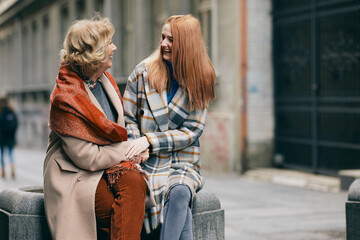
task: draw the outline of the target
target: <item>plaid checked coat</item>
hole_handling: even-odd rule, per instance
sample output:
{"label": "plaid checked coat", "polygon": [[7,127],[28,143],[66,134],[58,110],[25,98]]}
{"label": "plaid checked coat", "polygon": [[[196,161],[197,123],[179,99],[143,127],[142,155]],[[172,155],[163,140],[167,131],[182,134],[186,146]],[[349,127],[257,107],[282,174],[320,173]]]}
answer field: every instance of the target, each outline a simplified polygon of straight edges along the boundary
{"label": "plaid checked coat", "polygon": [[188,186],[192,193],[192,198],[203,186],[204,182],[203,178],[200,174],[200,151],[199,138],[203,131],[207,114],[207,109],[194,110],[189,113],[189,103],[187,95],[180,86],[169,104],[167,102],[167,94],[166,90],[160,93],[154,89],[150,88],[149,83],[145,78],[148,72],[143,61],[135,69],[129,77],[123,99],[124,104],[126,127],[128,134],[129,141],[145,135],[149,141],[150,145],[150,157],[142,166],[143,170],[148,174],[150,185],[157,205],[145,213],[144,226],[148,233],[163,222],[162,211],[167,194],[172,187],[179,184],[184,184]]}

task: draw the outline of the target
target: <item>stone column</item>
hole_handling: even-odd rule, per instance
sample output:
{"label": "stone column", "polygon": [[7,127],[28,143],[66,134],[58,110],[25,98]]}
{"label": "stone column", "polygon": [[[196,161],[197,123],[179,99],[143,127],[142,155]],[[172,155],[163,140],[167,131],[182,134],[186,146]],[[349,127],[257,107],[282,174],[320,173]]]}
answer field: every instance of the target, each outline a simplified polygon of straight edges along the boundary
{"label": "stone column", "polygon": [[356,240],[360,239],[360,179],[356,179],[350,186],[348,194],[348,200],[346,203],[346,226],[347,240]]}

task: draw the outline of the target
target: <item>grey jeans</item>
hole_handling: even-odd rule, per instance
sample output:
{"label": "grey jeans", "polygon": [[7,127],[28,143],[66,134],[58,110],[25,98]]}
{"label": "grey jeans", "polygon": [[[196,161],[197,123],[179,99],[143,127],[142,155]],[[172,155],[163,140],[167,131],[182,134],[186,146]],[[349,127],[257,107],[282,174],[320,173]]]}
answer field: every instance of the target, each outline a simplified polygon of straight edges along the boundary
{"label": "grey jeans", "polygon": [[189,205],[191,200],[191,192],[189,188],[185,185],[177,185],[170,190],[168,199],[165,202],[163,211],[164,217],[164,222],[161,228],[160,236],[160,240],[193,240],[192,225],[192,215],[191,210]]}

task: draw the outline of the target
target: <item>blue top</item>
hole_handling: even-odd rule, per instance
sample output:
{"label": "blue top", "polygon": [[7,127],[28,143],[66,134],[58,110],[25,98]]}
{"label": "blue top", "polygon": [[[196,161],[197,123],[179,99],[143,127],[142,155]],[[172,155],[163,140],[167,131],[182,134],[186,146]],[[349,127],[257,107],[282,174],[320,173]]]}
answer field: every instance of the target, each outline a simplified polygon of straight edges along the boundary
{"label": "blue top", "polygon": [[168,61],[165,61],[168,67],[170,75],[171,83],[171,88],[169,92],[167,94],[167,99],[168,105],[175,94],[179,87],[179,85],[175,78],[174,79],[172,63]]}

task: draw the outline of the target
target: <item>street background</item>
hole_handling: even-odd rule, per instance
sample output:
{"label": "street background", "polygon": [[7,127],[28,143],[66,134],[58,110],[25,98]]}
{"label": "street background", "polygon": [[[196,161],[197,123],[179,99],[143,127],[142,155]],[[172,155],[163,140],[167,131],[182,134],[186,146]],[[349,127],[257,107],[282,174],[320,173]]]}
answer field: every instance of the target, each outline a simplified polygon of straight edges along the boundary
{"label": "street background", "polygon": [[[338,178],[319,175],[314,175],[296,171],[269,168],[251,171],[244,175],[239,175],[228,173],[217,174],[209,172],[203,172],[206,181],[205,188],[216,195],[220,199],[221,205],[225,212],[225,240],[231,240],[331,240],[345,240],[345,204],[348,192],[340,191],[334,185],[339,183]],[[11,179],[9,165],[7,163],[7,178],[0,180],[0,191],[9,188],[16,188],[42,185],[42,165],[46,150],[31,150],[17,147],[14,151],[16,164],[16,179]]]}
{"label": "street background", "polygon": [[[296,1],[274,0],[124,0],[120,1],[104,0],[0,0],[0,96],[6,96],[10,98],[19,116],[20,124],[17,134],[18,145],[15,151],[17,178],[13,181],[7,168],[7,179],[0,179],[0,189],[42,185],[42,167],[49,131],[48,127],[50,98],[60,64],[59,54],[67,29],[74,20],[93,17],[96,11],[110,19],[116,30],[112,40],[118,48],[113,57],[113,67],[109,70],[123,94],[128,77],[136,65],[150,54],[158,45],[163,24],[170,15],[191,14],[199,19],[207,49],[217,75],[215,101],[210,105],[205,128],[200,140],[203,174],[206,178],[206,188],[220,199],[225,215],[225,240],[243,239],[248,240],[319,240],[345,239],[345,206],[347,192],[339,190],[339,177],[339,171],[347,169],[360,169],[360,43],[360,0],[311,0]],[[328,174],[332,176],[310,174],[305,172]]]}

